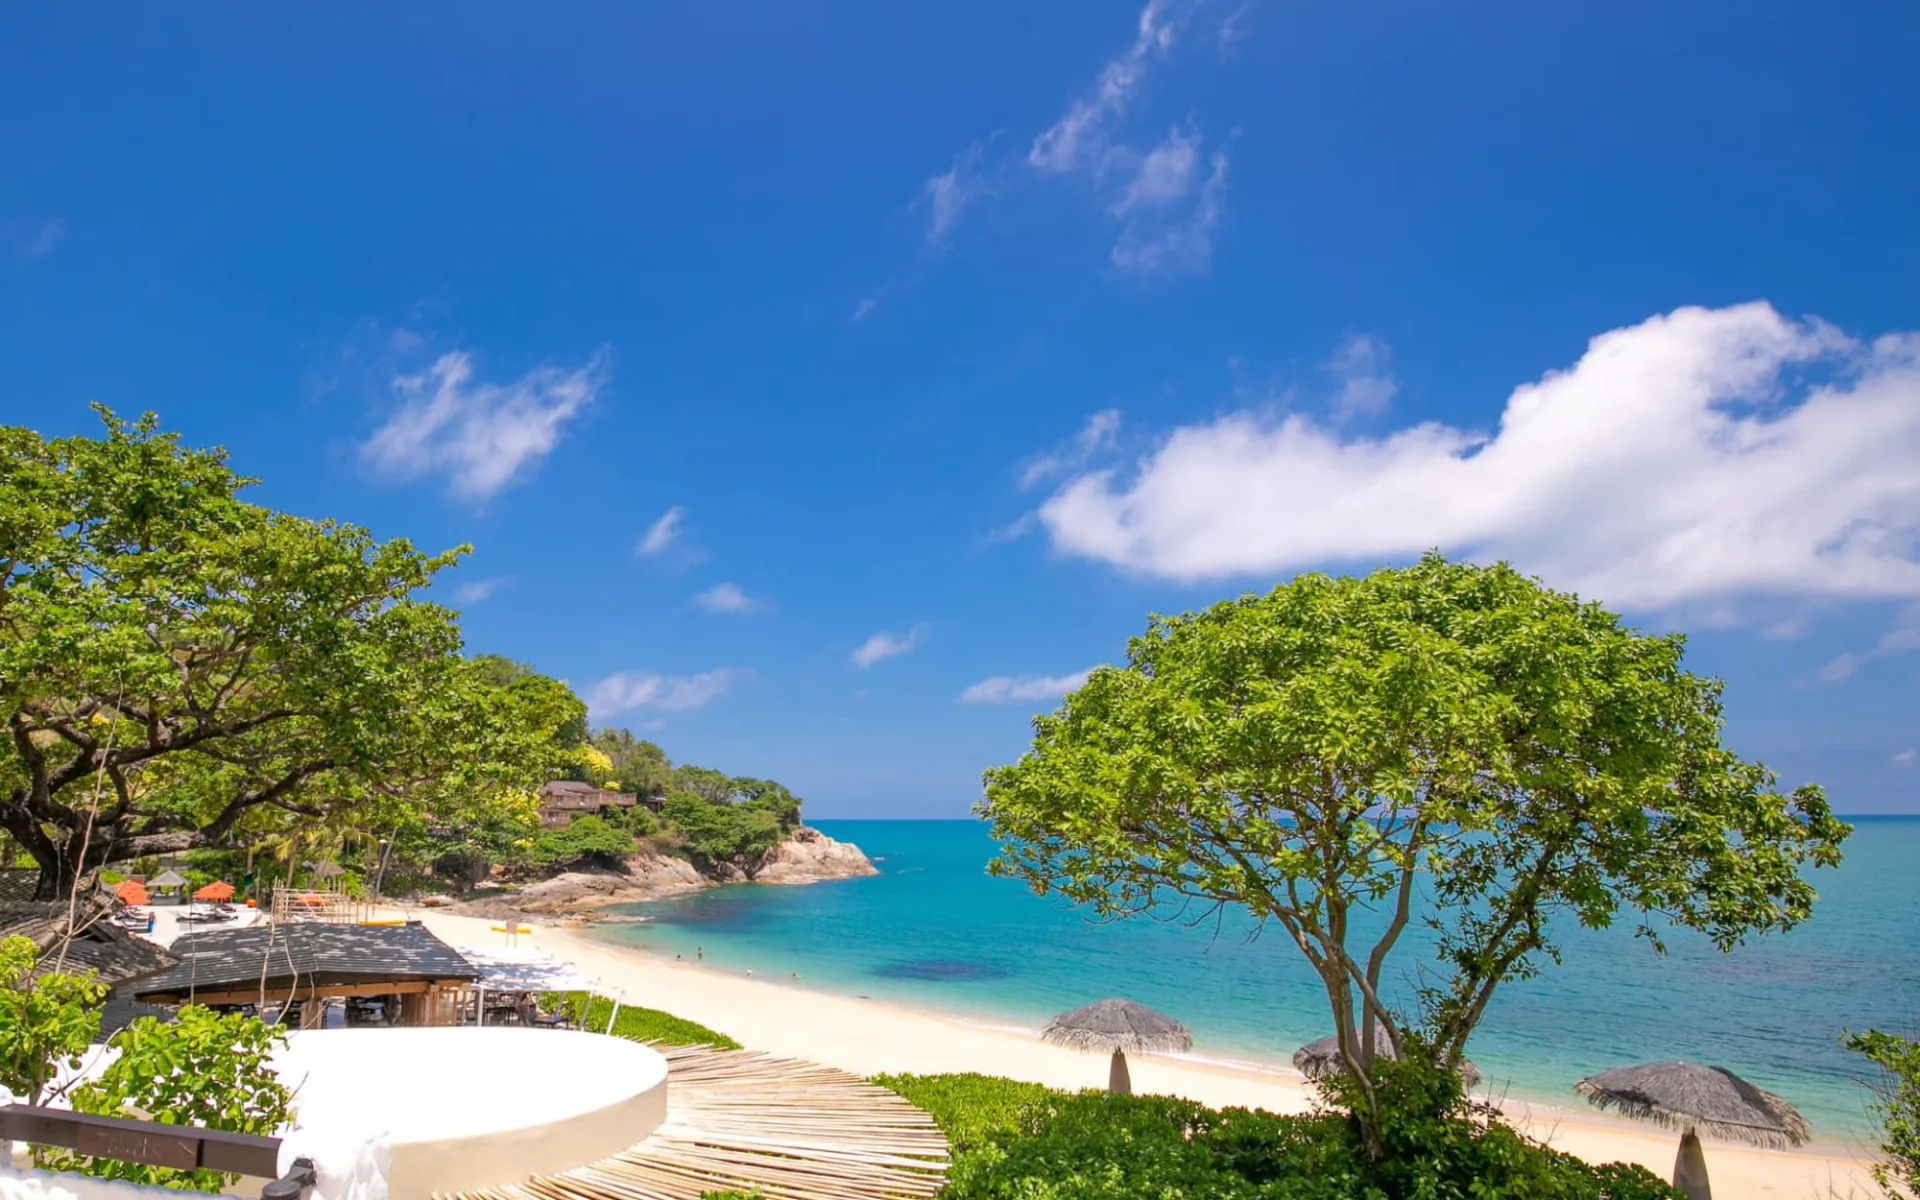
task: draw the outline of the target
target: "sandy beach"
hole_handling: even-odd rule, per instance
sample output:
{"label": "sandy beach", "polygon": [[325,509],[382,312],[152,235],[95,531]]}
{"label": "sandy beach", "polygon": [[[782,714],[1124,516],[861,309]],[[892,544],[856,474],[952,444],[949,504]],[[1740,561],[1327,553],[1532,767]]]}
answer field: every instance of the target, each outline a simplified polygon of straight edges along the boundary
{"label": "sandy beach", "polygon": [[[539,926],[517,939],[573,964],[605,992],[631,1004],[658,1009],[719,1029],[750,1048],[814,1061],[862,1074],[980,1072],[1070,1089],[1104,1085],[1106,1061],[1046,1044],[1030,1031],[976,1025],[934,1013],[728,973],[594,940],[576,931]],[[1710,1140],[1707,1156],[1717,1196],[1728,1198],[1769,1197],[1797,1200],[1864,1200],[1877,1195],[1866,1169],[1863,1148],[1821,1145],[1783,1153]],[[1130,1058],[1135,1091],[1186,1097],[1215,1107],[1246,1106],[1281,1112],[1301,1112],[1313,1104],[1313,1092],[1299,1074],[1178,1057]],[[1595,1162],[1636,1161],[1665,1178],[1672,1168],[1677,1136],[1657,1127],[1611,1119],[1601,1114],[1508,1100],[1503,1106],[1515,1125],[1561,1149]],[[441,938],[458,947],[497,948],[508,940],[490,921],[425,911],[414,913]]]}

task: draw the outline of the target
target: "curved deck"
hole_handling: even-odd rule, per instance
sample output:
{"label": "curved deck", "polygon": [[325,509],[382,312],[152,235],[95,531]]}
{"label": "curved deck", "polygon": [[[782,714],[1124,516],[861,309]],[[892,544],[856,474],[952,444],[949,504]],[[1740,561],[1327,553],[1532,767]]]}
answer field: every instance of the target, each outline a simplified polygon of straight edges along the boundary
{"label": "curved deck", "polygon": [[442,1196],[438,1200],[697,1200],[705,1192],[756,1189],[768,1200],[880,1200],[931,1197],[943,1188],[949,1156],[948,1142],[929,1116],[894,1094],[843,1071],[754,1052],[658,1047],[670,1066],[667,1120],[645,1140],[590,1165],[505,1187],[479,1188]]}

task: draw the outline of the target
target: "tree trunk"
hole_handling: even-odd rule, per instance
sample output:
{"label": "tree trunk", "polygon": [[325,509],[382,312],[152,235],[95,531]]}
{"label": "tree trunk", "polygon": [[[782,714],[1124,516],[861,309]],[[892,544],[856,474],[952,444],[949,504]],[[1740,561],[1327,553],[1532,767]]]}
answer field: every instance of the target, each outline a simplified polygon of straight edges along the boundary
{"label": "tree trunk", "polygon": [[1711,1200],[1711,1190],[1702,1145],[1696,1133],[1690,1129],[1681,1136],[1672,1183],[1690,1200]]}
{"label": "tree trunk", "polygon": [[1109,1092],[1116,1095],[1132,1095],[1129,1070],[1124,1053],[1116,1049],[1111,1055],[1109,1082]]}

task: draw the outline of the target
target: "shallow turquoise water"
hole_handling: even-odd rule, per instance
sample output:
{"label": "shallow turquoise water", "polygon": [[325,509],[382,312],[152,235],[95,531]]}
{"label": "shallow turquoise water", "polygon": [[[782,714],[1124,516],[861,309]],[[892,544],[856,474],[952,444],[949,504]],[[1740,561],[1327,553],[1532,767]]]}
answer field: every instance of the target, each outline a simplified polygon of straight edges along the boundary
{"label": "shallow turquoise water", "polygon": [[[710,966],[847,994],[871,996],[1003,1023],[1037,1027],[1053,1014],[1108,995],[1125,995],[1176,1016],[1194,1029],[1198,1055],[1283,1062],[1297,1046],[1328,1031],[1324,996],[1296,950],[1278,936],[1249,940],[1245,923],[1199,929],[1141,919],[1104,925],[984,872],[993,847],[983,825],[970,821],[819,822],[829,835],[861,845],[884,872],[875,878],[805,887],[733,887],[627,908],[647,924],[602,926],[601,936],[692,959],[700,948]],[[1837,1042],[1842,1030],[1874,1026],[1907,1032],[1920,1028],[1920,818],[1862,818],[1848,846],[1845,867],[1816,876],[1822,895],[1813,919],[1798,930],[1723,955],[1695,935],[1675,934],[1664,958],[1627,930],[1561,930],[1566,964],[1505,989],[1469,1049],[1497,1090],[1566,1104],[1574,1081],[1598,1069],[1640,1061],[1681,1058],[1725,1065],[1797,1104],[1824,1140],[1850,1137],[1867,1124],[1856,1062]],[[1403,948],[1396,963],[1402,996],[1409,996],[1427,952],[1417,945]]]}

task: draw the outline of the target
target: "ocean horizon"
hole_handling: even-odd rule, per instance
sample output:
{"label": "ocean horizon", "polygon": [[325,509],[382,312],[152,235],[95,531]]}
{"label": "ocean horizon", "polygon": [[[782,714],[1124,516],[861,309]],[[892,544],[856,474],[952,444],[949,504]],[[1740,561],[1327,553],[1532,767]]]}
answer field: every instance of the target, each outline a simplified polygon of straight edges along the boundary
{"label": "ocean horizon", "polygon": [[[596,926],[594,937],[779,982],[917,1007],[989,1025],[1038,1028],[1056,1013],[1108,996],[1126,996],[1167,1013],[1193,1028],[1196,1057],[1261,1065],[1287,1065],[1296,1047],[1331,1031],[1323,991],[1297,950],[1282,937],[1258,935],[1243,914],[1196,926],[1144,918],[1095,923],[1082,910],[985,873],[995,848],[983,822],[965,819],[822,821],[811,824],[866,851],[882,873],[874,877],[804,886],[723,887],[614,910],[644,920]],[[1573,1083],[1599,1069],[1676,1058],[1725,1066],[1795,1104],[1812,1124],[1817,1141],[1855,1141],[1871,1127],[1861,1062],[1841,1046],[1842,1033],[1875,1027],[1909,1034],[1920,1027],[1920,871],[1920,817],[1857,816],[1842,868],[1813,875],[1821,896],[1808,923],[1723,954],[1696,933],[1674,930],[1664,956],[1633,934],[1631,920],[1597,932],[1564,920],[1554,927],[1565,962],[1502,989],[1468,1048],[1494,1093],[1577,1108]],[[1408,1004],[1431,957],[1429,942],[1411,932],[1388,970],[1397,1003]]]}

